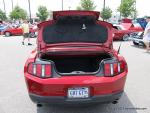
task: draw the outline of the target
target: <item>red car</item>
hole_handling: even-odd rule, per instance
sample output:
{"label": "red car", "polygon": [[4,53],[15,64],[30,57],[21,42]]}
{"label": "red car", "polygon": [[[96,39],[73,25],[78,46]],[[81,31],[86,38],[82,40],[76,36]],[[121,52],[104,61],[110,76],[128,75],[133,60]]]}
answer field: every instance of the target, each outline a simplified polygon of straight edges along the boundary
{"label": "red car", "polygon": [[[6,29],[3,33],[6,37],[12,36],[16,35],[14,36],[18,35],[22,35],[23,33],[23,31],[21,27],[10,27]],[[35,33],[37,30],[32,28],[31,26],[30,31],[30,37],[36,37],[35,34]]]}
{"label": "red car", "polygon": [[143,32],[144,30],[143,29],[140,25],[129,23],[121,23],[122,26],[127,30],[129,30],[133,32]]}
{"label": "red car", "polygon": [[128,40],[128,39],[130,36],[130,34],[140,32],[142,32],[144,30],[140,27],[135,27],[131,26],[133,27],[129,26],[132,24],[128,23],[124,23],[124,24],[117,25],[113,25],[114,31],[113,29],[114,33],[114,37],[113,35],[115,41],[116,40],[124,40],[124,41]]}
{"label": "red car", "polygon": [[32,52],[30,56],[27,60],[25,64],[24,70],[24,74],[26,82],[29,95],[32,101],[41,104],[80,104],[87,104],[109,102],[113,102],[118,100],[121,96],[124,90],[125,83],[128,70],[126,61],[118,52],[113,49],[112,25],[106,22],[98,20],[99,12],[91,11],[57,11],[53,13],[53,20],[46,21],[39,24],[38,27],[39,27],[37,43],[37,48]]}

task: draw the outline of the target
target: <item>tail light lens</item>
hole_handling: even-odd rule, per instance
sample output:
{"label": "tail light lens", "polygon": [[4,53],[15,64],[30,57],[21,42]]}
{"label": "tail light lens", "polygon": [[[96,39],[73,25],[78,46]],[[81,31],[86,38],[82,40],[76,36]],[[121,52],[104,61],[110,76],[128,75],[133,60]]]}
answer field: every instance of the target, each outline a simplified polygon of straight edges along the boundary
{"label": "tail light lens", "polygon": [[126,66],[126,62],[122,60],[120,61],[113,60],[115,61],[111,60],[107,60],[109,61],[104,61],[104,76],[111,77],[115,76],[123,72],[124,72],[127,67]]}
{"label": "tail light lens", "polygon": [[29,63],[28,67],[27,68],[27,72],[32,75],[38,77],[43,78],[47,78],[51,77],[52,73],[51,64],[47,64],[33,63]]}

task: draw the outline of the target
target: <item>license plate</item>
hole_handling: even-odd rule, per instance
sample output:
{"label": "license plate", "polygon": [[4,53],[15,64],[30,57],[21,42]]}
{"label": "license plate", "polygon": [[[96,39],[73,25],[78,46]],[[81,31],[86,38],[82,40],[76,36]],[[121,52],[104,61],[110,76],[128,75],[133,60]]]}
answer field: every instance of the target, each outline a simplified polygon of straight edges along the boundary
{"label": "license plate", "polygon": [[68,91],[68,98],[88,98],[89,96],[89,88],[84,87],[82,88],[69,88]]}

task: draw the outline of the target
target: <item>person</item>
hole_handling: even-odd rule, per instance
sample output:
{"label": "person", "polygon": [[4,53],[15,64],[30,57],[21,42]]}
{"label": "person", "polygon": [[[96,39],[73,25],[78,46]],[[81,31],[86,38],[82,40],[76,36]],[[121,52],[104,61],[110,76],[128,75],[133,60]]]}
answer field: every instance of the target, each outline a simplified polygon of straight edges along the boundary
{"label": "person", "polygon": [[29,25],[27,20],[24,20],[22,25],[21,25],[23,32],[23,38],[22,45],[24,45],[25,38],[26,39],[28,39],[28,45],[33,45],[30,43],[29,32]]}
{"label": "person", "polygon": [[145,30],[144,31],[143,40],[146,46],[146,52],[150,51],[150,46],[149,48],[150,44],[149,46],[150,40],[150,16],[149,16],[147,17],[146,18],[147,24]]}

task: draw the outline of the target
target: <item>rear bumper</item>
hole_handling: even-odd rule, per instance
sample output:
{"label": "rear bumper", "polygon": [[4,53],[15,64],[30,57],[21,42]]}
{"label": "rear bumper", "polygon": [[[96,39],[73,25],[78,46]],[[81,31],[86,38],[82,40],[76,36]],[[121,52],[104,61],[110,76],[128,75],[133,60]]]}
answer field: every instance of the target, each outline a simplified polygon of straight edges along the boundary
{"label": "rear bumper", "polygon": [[[113,77],[105,77],[87,76],[64,76],[59,78],[55,78],[43,79],[29,75],[30,74],[25,74],[25,77],[28,91],[31,98],[34,102],[45,103],[55,101],[59,100],[58,102],[62,100],[63,101],[65,102],[72,101],[72,100],[71,100],[67,98],[68,90],[70,88],[76,88],[85,87],[89,88],[89,90],[90,98],[82,100],[84,104],[84,102],[98,101],[103,102],[104,100],[108,101],[106,100],[112,101],[120,97],[114,95],[119,95],[118,93],[122,91],[123,91],[125,84],[127,71],[117,76]],[[73,100],[73,103],[75,101],[77,100]]]}
{"label": "rear bumper", "polygon": [[49,104],[66,104],[71,105],[69,104],[73,105],[84,104],[99,103],[108,103],[120,98],[123,92],[124,91],[120,91],[120,92],[110,94],[102,95],[93,96],[85,99],[68,99],[67,97],[63,96],[41,96],[33,94],[30,93],[29,95],[32,101],[36,103]]}

